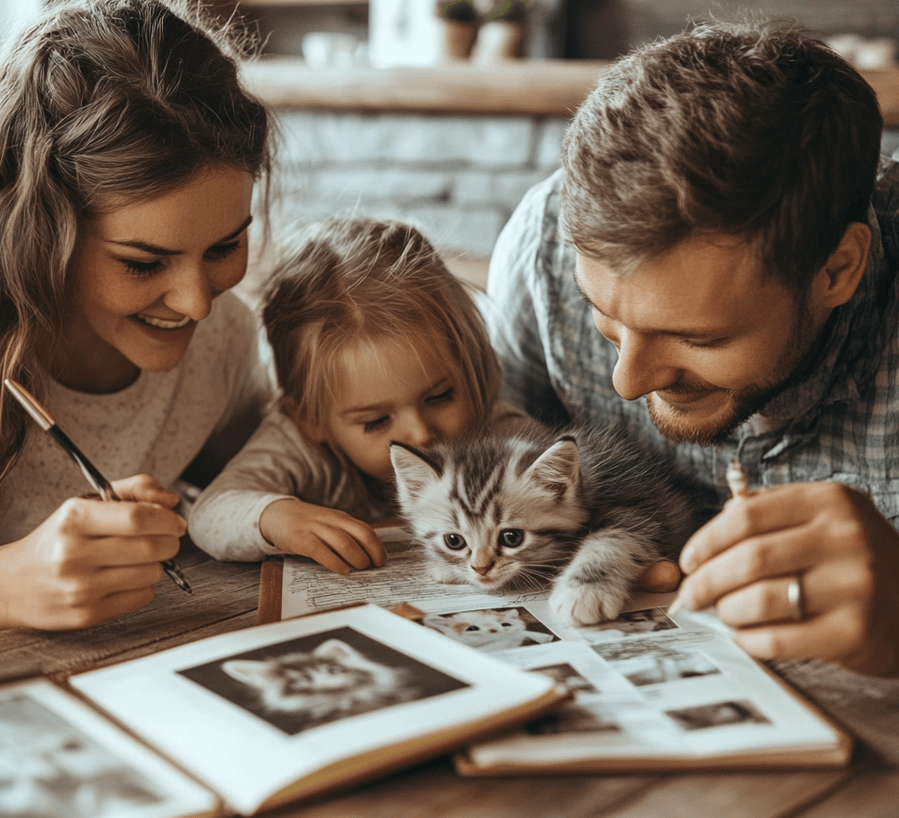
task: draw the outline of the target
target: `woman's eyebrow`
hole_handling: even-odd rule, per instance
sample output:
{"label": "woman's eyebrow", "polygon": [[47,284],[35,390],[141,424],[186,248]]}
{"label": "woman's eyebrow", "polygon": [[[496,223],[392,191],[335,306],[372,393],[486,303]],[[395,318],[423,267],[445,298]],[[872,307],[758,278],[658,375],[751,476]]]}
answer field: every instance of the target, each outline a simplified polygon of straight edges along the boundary
{"label": "woman's eyebrow", "polygon": [[[149,254],[164,256],[180,255],[184,251],[178,250],[174,250],[145,242],[137,240],[109,240],[108,243],[123,247],[127,247],[139,250]],[[220,244],[225,243],[235,238],[248,228],[254,219],[250,215],[236,230],[218,240],[213,244]]]}

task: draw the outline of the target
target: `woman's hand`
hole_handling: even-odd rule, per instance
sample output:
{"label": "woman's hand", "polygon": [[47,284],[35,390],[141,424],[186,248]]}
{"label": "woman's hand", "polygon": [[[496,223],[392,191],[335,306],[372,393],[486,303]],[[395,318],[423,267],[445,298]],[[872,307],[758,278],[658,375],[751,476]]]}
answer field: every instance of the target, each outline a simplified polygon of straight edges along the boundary
{"label": "woman's hand", "polygon": [[172,510],[179,498],[146,474],[112,483],[122,502],[104,502],[98,499],[71,498],[27,537],[0,547],[0,627],[29,627],[48,630],[64,630],[88,627],[139,608],[153,599],[153,585],[163,576],[160,561],[176,556],[186,525],[184,519]]}
{"label": "woman's hand", "polygon": [[[833,661],[866,674],[899,676],[899,534],[865,494],[836,482],[786,484],[729,500],[722,511],[690,539],[681,556],[681,568],[689,575],[682,585],[678,599],[686,607],[697,610],[714,604],[722,621],[735,629],[735,638],[749,653],[761,659],[816,658]],[[798,581],[793,593],[801,587],[801,599],[791,599],[791,584]]]}
{"label": "woman's hand", "polygon": [[315,505],[296,499],[276,500],[264,509],[259,521],[260,532],[267,541],[282,551],[307,557],[336,573],[347,575],[354,569],[360,570],[385,565],[387,558],[386,550],[369,525],[342,511]]}

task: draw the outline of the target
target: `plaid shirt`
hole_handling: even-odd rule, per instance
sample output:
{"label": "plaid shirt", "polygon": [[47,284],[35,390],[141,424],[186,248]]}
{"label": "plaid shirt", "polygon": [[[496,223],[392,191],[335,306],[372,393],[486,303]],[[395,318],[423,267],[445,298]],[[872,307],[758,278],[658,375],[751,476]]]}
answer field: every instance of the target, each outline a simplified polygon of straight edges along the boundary
{"label": "plaid shirt", "polygon": [[740,439],[745,437],[741,460],[753,488],[789,482],[835,480],[867,492],[894,525],[899,523],[899,306],[897,284],[899,265],[899,163],[886,161],[869,211],[869,224],[873,233],[868,268],[852,300],[836,310],[832,332],[819,365],[807,380],[787,388],[722,444],[705,447],[690,443],[674,444],[662,437],[651,422],[643,400],[625,401],[613,390],[612,373],[617,360],[616,348],[596,331],[590,311],[574,287],[574,252],[557,238],[561,170],[528,193],[501,234],[491,260],[486,317],[493,342],[502,361],[507,399],[549,423],[602,423],[614,416],[622,419],[632,433],[672,456],[706,483],[713,484],[722,503],[728,495],[724,473]]}

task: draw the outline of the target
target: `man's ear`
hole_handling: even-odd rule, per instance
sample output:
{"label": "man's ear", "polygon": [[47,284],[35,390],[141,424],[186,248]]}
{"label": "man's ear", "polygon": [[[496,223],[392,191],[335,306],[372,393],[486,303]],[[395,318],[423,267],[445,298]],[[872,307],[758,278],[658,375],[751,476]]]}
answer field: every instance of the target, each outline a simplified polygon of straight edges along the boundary
{"label": "man's ear", "polygon": [[812,281],[812,290],[816,297],[817,303],[827,308],[833,309],[848,302],[854,295],[867,266],[871,240],[871,231],[867,225],[857,222],[850,222],[838,246],[822,268]]}

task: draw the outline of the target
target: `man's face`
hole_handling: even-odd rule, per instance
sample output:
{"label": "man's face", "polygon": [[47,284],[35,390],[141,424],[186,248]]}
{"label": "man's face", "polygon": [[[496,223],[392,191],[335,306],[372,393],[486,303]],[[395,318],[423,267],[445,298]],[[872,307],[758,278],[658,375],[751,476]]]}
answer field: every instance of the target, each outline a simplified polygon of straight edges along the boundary
{"label": "man's face", "polygon": [[613,386],[626,401],[644,397],[652,420],[662,434],[676,442],[715,443],[765,405],[787,383],[812,351],[831,309],[799,295],[765,274],[748,245],[727,236],[689,239],[668,252],[638,265],[633,272],[620,278],[602,263],[578,254],[575,277],[579,290],[591,308],[597,329],[618,348],[619,358],[613,374]]}

